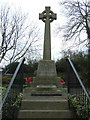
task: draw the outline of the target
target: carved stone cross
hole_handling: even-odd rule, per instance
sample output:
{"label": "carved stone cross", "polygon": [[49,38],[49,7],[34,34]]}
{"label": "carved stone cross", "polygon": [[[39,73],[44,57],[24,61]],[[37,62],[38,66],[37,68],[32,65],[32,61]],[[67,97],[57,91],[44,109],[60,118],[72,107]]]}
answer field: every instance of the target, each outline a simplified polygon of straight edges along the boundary
{"label": "carved stone cross", "polygon": [[43,56],[43,60],[51,60],[51,36],[50,27],[50,23],[54,20],[56,20],[56,14],[51,11],[50,8],[51,7],[45,7],[45,10],[41,13],[39,15],[39,19],[41,19],[44,23],[45,21],[45,27],[44,40],[44,45]]}

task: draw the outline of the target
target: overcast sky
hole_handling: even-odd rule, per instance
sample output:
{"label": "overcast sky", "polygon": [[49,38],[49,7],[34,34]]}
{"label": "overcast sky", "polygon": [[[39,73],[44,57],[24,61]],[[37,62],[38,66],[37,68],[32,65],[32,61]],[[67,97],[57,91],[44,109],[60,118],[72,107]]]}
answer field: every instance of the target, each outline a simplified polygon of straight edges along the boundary
{"label": "overcast sky", "polygon": [[[51,34],[52,50],[52,59],[56,59],[60,56],[59,52],[61,51],[62,47],[62,38],[61,41],[59,37],[58,39],[58,35],[57,37],[55,33],[54,35],[56,27],[56,26],[59,22],[60,23],[62,24],[64,20],[62,20],[62,17],[61,19],[59,14],[60,14],[59,10],[60,12],[60,8],[58,3],[63,0],[0,0],[0,3],[4,2],[3,3],[8,5],[15,9],[17,9],[21,8],[22,10],[22,12],[30,14],[29,15],[31,20],[37,23],[42,31],[42,35],[44,38],[44,23],[40,20],[39,19],[39,13],[43,12],[45,8],[45,6],[51,6],[51,10],[55,13],[57,13],[57,20],[53,21],[51,25]],[[42,43],[43,45],[43,41],[42,39]]]}
{"label": "overcast sky", "polygon": [[[45,10],[45,6],[51,6],[51,10],[55,13],[57,13],[57,20],[54,20],[51,24],[51,40],[52,46],[51,44],[52,48],[52,58],[53,60],[60,59],[61,55],[60,52],[63,51],[61,50],[65,48],[65,44],[62,41],[62,37],[58,36],[56,36],[55,31],[56,31],[56,27],[59,23],[59,25],[65,24],[65,20],[60,14],[60,9],[61,7],[59,6],[59,2],[64,0],[0,0],[0,3],[3,3],[8,5],[12,7],[10,8],[16,9],[16,10],[20,8],[21,8],[22,12],[27,13],[29,14],[31,21],[33,21],[37,23],[40,28],[42,32],[42,36],[44,37],[44,23],[40,20],[39,19],[39,13],[43,12]],[[42,45],[43,47],[43,42],[44,38],[42,38]]]}

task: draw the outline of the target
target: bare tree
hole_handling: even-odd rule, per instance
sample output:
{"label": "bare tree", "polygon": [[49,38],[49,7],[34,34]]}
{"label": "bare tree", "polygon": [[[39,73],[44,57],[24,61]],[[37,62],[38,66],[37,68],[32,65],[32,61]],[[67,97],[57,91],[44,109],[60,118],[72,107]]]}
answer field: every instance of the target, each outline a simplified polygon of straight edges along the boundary
{"label": "bare tree", "polygon": [[[65,1],[59,4],[62,5],[64,8],[63,12],[67,18],[67,24],[61,28],[62,27],[57,28],[60,30],[64,30],[64,37],[66,41],[74,39],[74,42],[78,41],[79,45],[83,43],[89,48],[90,44],[90,4],[88,0],[72,0],[74,1],[70,0],[72,1],[68,0],[70,1]],[[86,37],[82,38],[81,36],[84,34],[86,33]]]}
{"label": "bare tree", "polygon": [[64,30],[64,37],[66,41],[70,40],[74,40],[74,44],[75,42],[79,45],[83,44],[87,46],[88,50],[88,62],[86,66],[87,68],[88,66],[88,85],[90,85],[90,66],[89,68],[90,64],[90,1],[88,0],[70,0],[72,1],[68,0],[70,1],[65,1],[59,4],[62,5],[64,8],[63,12],[67,18],[67,22],[68,21],[66,25],[61,28],[58,28],[58,30]]}
{"label": "bare tree", "polygon": [[[37,26],[32,23],[26,23],[28,22],[27,15],[22,14],[22,12],[17,12],[13,13],[11,9],[11,8],[4,6],[6,7],[1,7],[0,10],[0,63],[3,59],[9,61],[11,61],[9,62],[15,61],[19,59],[24,56],[30,47],[31,47],[38,41],[39,37],[38,32],[39,34],[39,28],[38,30]],[[30,22],[30,20],[28,21]]]}

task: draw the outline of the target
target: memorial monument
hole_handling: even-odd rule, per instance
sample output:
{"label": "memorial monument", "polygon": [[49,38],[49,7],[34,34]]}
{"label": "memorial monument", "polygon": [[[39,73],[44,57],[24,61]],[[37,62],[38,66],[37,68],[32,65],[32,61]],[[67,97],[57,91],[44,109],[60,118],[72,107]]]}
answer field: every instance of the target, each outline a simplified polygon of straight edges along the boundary
{"label": "memorial monument", "polygon": [[26,119],[27,118],[32,120],[32,118],[38,119],[39,117],[40,119],[47,118],[45,119],[52,118],[58,118],[61,120],[67,118],[72,118],[72,114],[70,110],[69,109],[68,104],[67,93],[67,89],[62,87],[62,86],[57,78],[56,69],[55,64],[53,60],[51,60],[51,38],[50,27],[50,23],[54,20],[56,20],[56,14],[53,13],[50,9],[50,7],[45,7],[45,11],[44,11],[40,14],[39,15],[39,19],[41,19],[45,24],[44,42],[43,56],[43,60],[40,61],[38,66],[37,73],[36,77],[33,80],[30,87],[29,87],[25,89],[24,88],[23,95],[24,93],[21,108],[21,109],[19,112],[18,118],[22,119]]}
{"label": "memorial monument", "polygon": [[54,88],[58,87],[56,85],[55,77],[57,77],[55,62],[52,60],[51,59],[51,34],[50,27],[51,21],[52,23],[55,19],[56,21],[56,14],[51,11],[50,8],[51,7],[45,7],[45,10],[41,13],[39,15],[39,19],[43,21],[45,24],[44,39],[43,54],[43,60],[39,61],[37,72],[37,74],[35,78],[34,79],[33,84],[32,82],[32,87],[41,88],[42,88],[42,92],[44,90],[45,92],[45,89],[49,89],[54,87]]}

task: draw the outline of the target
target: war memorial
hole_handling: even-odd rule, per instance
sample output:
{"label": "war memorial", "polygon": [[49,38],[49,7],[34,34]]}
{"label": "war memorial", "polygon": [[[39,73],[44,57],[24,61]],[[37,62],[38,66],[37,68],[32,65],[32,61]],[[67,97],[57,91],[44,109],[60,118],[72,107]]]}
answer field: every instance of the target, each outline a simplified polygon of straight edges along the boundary
{"label": "war memorial", "polygon": [[53,21],[57,19],[57,14],[52,11],[50,7],[45,7],[45,10],[41,13],[39,15],[39,19],[43,21],[45,24],[44,36],[43,53],[43,60],[39,61],[37,72],[37,73],[36,77],[33,78],[33,82],[32,82],[30,87],[25,89],[24,92],[24,97],[22,101],[21,110],[19,111],[19,115],[18,117],[22,119],[29,118],[27,119],[38,118],[42,118],[40,119],[47,118],[58,118],[61,120],[65,118],[72,118],[72,114],[70,110],[69,109],[67,97],[67,88],[63,88],[63,86],[57,79],[57,75],[56,70],[55,63],[52,59],[51,61],[51,30],[50,32],[51,27],[50,26]]}

